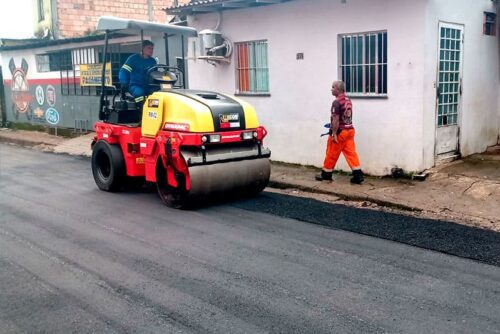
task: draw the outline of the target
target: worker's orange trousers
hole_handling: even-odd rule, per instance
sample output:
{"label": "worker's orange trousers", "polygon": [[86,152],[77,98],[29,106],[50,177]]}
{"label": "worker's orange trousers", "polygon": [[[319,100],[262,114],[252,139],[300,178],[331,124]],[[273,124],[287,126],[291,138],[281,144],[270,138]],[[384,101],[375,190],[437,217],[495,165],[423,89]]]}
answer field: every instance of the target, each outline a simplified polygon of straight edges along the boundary
{"label": "worker's orange trousers", "polygon": [[341,153],[343,153],[346,160],[349,166],[353,170],[360,169],[360,162],[356,150],[354,138],[355,134],[355,129],[343,129],[337,137],[337,142],[334,142],[331,136],[328,136],[326,154],[323,166],[323,170],[327,172],[332,172],[336,164]]}

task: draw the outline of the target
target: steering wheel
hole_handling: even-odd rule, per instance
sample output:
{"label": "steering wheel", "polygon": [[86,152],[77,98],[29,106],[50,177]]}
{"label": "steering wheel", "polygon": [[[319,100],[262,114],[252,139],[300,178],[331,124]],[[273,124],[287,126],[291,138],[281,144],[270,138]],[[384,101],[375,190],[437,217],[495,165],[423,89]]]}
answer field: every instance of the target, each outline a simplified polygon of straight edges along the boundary
{"label": "steering wheel", "polygon": [[147,77],[149,80],[149,85],[157,86],[160,84],[169,84],[174,85],[178,79],[177,74],[171,70],[178,70],[178,68],[159,64],[161,65],[155,65],[150,68],[147,72]]}

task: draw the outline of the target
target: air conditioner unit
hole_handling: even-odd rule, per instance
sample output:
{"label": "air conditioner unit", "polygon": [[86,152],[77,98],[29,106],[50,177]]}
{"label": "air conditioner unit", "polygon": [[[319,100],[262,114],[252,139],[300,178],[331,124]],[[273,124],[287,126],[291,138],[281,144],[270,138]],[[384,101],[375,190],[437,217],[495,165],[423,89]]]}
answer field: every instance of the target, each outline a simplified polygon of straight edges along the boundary
{"label": "air conditioner unit", "polygon": [[204,59],[210,61],[219,61],[230,62],[230,58],[232,53],[232,46],[230,41],[222,35],[222,33],[218,31],[209,29],[206,29],[199,32],[201,48],[201,55],[197,58]]}

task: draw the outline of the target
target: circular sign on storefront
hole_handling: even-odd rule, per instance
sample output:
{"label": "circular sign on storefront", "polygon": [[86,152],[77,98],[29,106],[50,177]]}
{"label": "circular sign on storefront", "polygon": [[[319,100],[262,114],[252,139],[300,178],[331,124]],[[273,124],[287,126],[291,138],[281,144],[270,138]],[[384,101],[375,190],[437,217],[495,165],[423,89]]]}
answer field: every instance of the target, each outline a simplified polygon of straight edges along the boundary
{"label": "circular sign on storefront", "polygon": [[39,85],[36,87],[35,94],[37,102],[40,106],[44,104],[45,98],[44,90],[42,86]]}
{"label": "circular sign on storefront", "polygon": [[48,85],[46,89],[46,99],[48,104],[52,107],[55,105],[56,101],[56,92],[55,88],[51,85]]}
{"label": "circular sign on storefront", "polygon": [[59,114],[57,110],[53,108],[48,108],[45,113],[45,118],[47,122],[53,125],[57,125],[58,124],[60,119]]}

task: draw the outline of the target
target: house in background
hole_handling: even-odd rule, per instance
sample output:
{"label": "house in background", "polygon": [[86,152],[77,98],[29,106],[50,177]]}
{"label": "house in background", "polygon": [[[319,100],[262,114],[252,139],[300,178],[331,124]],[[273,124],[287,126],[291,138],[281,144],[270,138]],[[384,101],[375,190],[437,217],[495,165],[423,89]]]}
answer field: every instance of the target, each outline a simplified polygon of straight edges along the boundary
{"label": "house in background", "polygon": [[[333,80],[340,79],[346,81],[348,94],[353,99],[358,151],[365,171],[374,175],[388,175],[395,166],[412,173],[422,171],[443,161],[484,151],[487,147],[498,143],[500,134],[500,91],[498,9],[498,1],[486,0],[278,0],[269,1],[247,0],[196,1],[168,8],[166,13],[187,18],[188,24],[201,32],[201,38],[190,41],[189,78],[191,87],[235,94],[256,106],[261,121],[268,129],[267,145],[273,150],[272,160],[309,165],[321,166],[325,150],[324,124],[328,122],[332,98],[330,88]],[[341,159],[337,168],[348,170],[346,163]]]}
{"label": "house in background", "polygon": [[188,3],[190,0],[119,0],[115,1],[103,0],[33,0],[34,8],[34,27],[35,35],[40,38],[45,37],[58,39],[63,38],[84,36],[94,33],[98,18],[103,15],[156,22],[168,22],[169,20],[163,8],[167,6],[175,6],[181,4]]}
{"label": "house in background", "polygon": [[[8,122],[78,129],[87,131],[93,128],[93,124],[98,120],[99,90],[96,86],[81,86],[80,69],[99,65],[102,61],[103,35],[94,34],[98,18],[103,15],[166,23],[170,18],[163,9],[167,5],[176,5],[189,2],[186,0],[137,0],[133,1],[81,0],[33,0],[36,21],[35,26],[36,35],[42,38],[20,40],[0,39],[0,121],[4,124]],[[141,36],[131,36],[120,38],[116,36],[110,43],[110,49],[114,52],[111,60],[112,82],[117,83],[119,70],[128,56],[141,51]],[[169,36],[170,63],[185,67],[182,57],[183,51],[179,36]],[[166,51],[158,47],[154,55],[164,60]],[[143,36],[157,42],[163,41],[163,37]]]}
{"label": "house in background", "polygon": [[[0,86],[1,122],[22,123],[57,128],[72,128],[79,132],[86,132],[93,129],[94,123],[98,121],[101,90],[101,73],[102,75],[104,34],[61,39],[42,39],[26,44],[0,46],[0,64],[2,84]],[[106,61],[109,67],[107,82],[111,87],[119,86],[119,70],[130,55],[141,51],[141,36],[119,33],[112,36],[108,42],[108,50],[111,54]],[[182,59],[187,51],[185,38],[180,34],[165,36],[161,34],[144,34],[144,39],[150,39],[154,44],[163,45],[166,38],[168,43],[168,62],[175,65],[180,69],[187,69]],[[166,48],[157,47],[154,54],[162,64],[166,64]],[[177,84],[182,86],[186,82],[180,70]]]}

